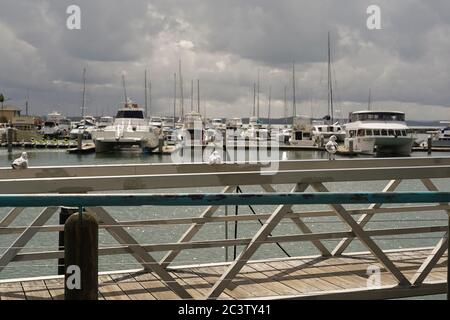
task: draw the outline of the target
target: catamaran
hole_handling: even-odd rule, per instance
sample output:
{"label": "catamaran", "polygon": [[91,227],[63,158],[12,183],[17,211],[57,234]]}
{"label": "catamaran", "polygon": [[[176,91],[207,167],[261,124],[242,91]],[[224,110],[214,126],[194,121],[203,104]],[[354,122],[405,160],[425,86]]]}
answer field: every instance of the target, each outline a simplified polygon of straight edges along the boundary
{"label": "catamaran", "polygon": [[93,132],[93,139],[96,148],[96,152],[104,152],[118,150],[125,148],[138,148],[142,151],[151,151],[158,147],[161,130],[158,128],[150,125],[148,120],[144,116],[144,110],[136,104],[128,100],[124,107],[119,109],[116,116],[113,124],[104,128],[105,129]]}

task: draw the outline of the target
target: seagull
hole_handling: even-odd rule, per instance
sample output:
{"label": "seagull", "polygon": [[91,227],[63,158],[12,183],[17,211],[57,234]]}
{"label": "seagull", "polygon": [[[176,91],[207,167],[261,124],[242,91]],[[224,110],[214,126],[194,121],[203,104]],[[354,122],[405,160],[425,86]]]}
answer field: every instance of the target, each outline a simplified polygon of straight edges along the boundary
{"label": "seagull", "polygon": [[220,164],[222,163],[222,159],[220,153],[216,150],[210,155],[209,159],[209,163],[210,165],[215,164]]}
{"label": "seagull", "polygon": [[329,160],[335,160],[335,155],[337,151],[338,145],[336,142],[336,136],[334,135],[332,136],[331,136],[329,140],[325,146],[325,148],[329,155]]}
{"label": "seagull", "polygon": [[28,159],[27,154],[28,153],[24,152],[20,155],[22,156],[18,158],[13,161],[12,166],[13,169],[27,169],[28,167]]}

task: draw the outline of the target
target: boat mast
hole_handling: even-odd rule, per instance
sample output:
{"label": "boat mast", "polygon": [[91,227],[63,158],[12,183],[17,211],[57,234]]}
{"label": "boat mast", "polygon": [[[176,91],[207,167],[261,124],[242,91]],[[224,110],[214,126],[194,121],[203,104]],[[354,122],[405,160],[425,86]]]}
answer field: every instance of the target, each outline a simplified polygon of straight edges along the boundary
{"label": "boat mast", "polygon": [[293,64],[292,74],[293,78],[292,85],[293,83],[293,118],[295,117],[297,112],[296,109],[296,91],[295,74],[295,61]]}
{"label": "boat mast", "polygon": [[145,99],[145,115],[148,119],[148,105],[147,88],[147,69],[145,69],[144,78],[144,83]]}
{"label": "boat mast", "polygon": [[125,80],[125,76],[126,75],[122,74],[122,83],[124,92],[125,106],[128,102],[128,99],[127,94]]}
{"label": "boat mast", "polygon": [[285,122],[285,126],[287,126],[287,88],[285,84],[284,89],[284,114]]}
{"label": "boat mast", "polygon": [[83,72],[83,90],[82,101],[81,116],[83,120],[84,118],[85,105],[85,101],[86,83],[86,70],[84,67]]}
{"label": "boat mast", "polygon": [[194,82],[195,81],[191,80],[191,113],[193,110],[193,94],[194,86]]}
{"label": "boat mast", "polygon": [[270,129],[271,123],[271,86],[269,86],[269,92],[268,109],[268,126]]}
{"label": "boat mast", "polygon": [[30,115],[29,114],[29,89],[27,89],[26,104],[25,102],[26,112],[26,116]]}
{"label": "boat mast", "polygon": [[177,85],[177,77],[175,72],[174,74],[174,88],[173,105],[173,129],[175,129],[176,109],[176,103],[177,95],[176,91]]}
{"label": "boat mast", "polygon": [[181,70],[181,58],[179,61],[179,71],[180,89],[180,93],[181,97],[180,101],[181,105],[181,119],[185,118],[184,117],[184,104],[183,87],[183,80]]}
{"label": "boat mast", "polygon": [[330,36],[330,32],[328,32],[328,103],[329,113],[332,125],[334,122],[334,117],[333,98],[332,80],[331,65],[331,53]]}
{"label": "boat mast", "polygon": [[197,109],[198,109],[197,111],[200,115],[200,81],[201,80],[197,79],[197,90],[198,88],[197,97]]}
{"label": "boat mast", "polygon": [[259,97],[260,93],[260,71],[258,68],[258,72],[257,87],[257,118],[259,122],[260,112],[260,101]]}
{"label": "boat mast", "polygon": [[369,92],[368,105],[368,110],[371,111],[371,88],[369,88]]}
{"label": "boat mast", "polygon": [[254,81],[253,88],[253,110],[252,114],[254,118],[256,114],[256,84]]}
{"label": "boat mast", "polygon": [[152,82],[150,81],[148,82],[149,88],[149,100],[148,111],[151,116],[152,110]]}

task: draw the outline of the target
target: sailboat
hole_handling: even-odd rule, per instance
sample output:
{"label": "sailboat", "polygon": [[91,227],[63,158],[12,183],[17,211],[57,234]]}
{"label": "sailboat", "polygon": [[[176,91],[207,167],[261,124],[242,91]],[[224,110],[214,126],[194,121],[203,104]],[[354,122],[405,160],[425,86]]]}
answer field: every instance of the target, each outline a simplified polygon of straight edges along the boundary
{"label": "sailboat", "polygon": [[317,144],[326,143],[331,136],[336,136],[338,142],[344,142],[346,134],[344,130],[334,118],[333,91],[332,79],[331,62],[331,53],[330,36],[330,32],[328,32],[328,93],[328,115],[325,116],[322,123],[316,123],[312,128],[312,140]]}

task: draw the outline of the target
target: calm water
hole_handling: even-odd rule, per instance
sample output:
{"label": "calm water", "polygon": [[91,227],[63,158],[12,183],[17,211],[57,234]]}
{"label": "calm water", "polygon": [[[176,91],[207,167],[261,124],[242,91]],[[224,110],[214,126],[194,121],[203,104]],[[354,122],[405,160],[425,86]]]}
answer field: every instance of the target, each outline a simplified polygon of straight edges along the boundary
{"label": "calm water", "polygon": [[[104,155],[95,154],[87,155],[70,155],[58,150],[27,150],[30,166],[44,166],[149,163],[160,163],[171,162],[171,157],[167,155],[162,156],[124,153]],[[202,212],[202,208],[179,207],[174,208],[162,207],[115,207],[117,208],[105,208],[119,220],[136,220],[198,216]],[[366,228],[410,227],[420,225],[447,225],[447,220],[445,212],[435,212],[433,213],[385,214],[376,215]],[[183,234],[187,226],[177,226],[136,227],[128,230],[141,243],[145,244],[175,242]],[[0,279],[55,274],[57,266],[55,261],[30,262],[10,263],[0,274]],[[376,238],[376,242],[383,248],[402,248],[434,245],[442,233]],[[174,264],[186,264],[225,261],[225,248],[182,251]],[[123,269],[139,268],[138,264],[129,255],[118,255],[99,258],[100,271]],[[38,233],[22,252],[31,252],[51,250],[57,250],[58,237],[57,233]],[[193,240],[223,239],[228,229],[228,237],[234,237],[234,223],[229,223],[227,228],[223,223],[205,225]],[[381,191],[387,182],[377,181],[375,182],[354,182],[327,184],[332,191]],[[305,220],[313,231],[347,231],[346,227],[334,217],[326,218],[310,218]],[[310,243],[283,243],[283,247],[291,256],[317,254],[316,250]],[[275,245],[262,245],[253,258],[283,257],[283,252]],[[251,237],[260,226],[259,221],[238,223],[237,230],[238,237]],[[287,159],[320,159],[326,156],[323,152],[311,151],[286,152]],[[12,225],[17,226],[26,226],[38,215],[39,209],[29,208],[24,211]],[[297,228],[286,220],[274,230],[273,235],[298,234]],[[9,156],[3,147],[0,151],[0,167],[8,167],[13,160],[19,156],[22,150],[18,149]],[[419,191],[425,189],[417,180],[402,182],[398,191]],[[100,241],[102,247],[118,245],[109,234],[101,230]],[[0,239],[0,252],[2,252],[13,242],[17,235],[2,235]],[[170,192],[220,192],[222,187],[203,189],[177,189]],[[435,182],[442,191],[450,191],[450,179],[436,179]],[[324,210],[327,206],[294,206],[295,211],[318,209]],[[255,211],[268,213],[274,210],[275,206],[254,206]],[[356,239],[347,250],[352,251],[366,250]],[[243,192],[260,192],[261,188],[243,186]],[[289,191],[293,185],[282,185],[276,187],[278,191]],[[249,207],[239,207],[239,214],[251,214]],[[4,217],[10,208],[0,208],[0,220]],[[324,244],[331,250],[338,241],[328,241]],[[57,213],[48,224],[58,224]],[[412,157],[424,157],[427,153],[414,153]],[[215,215],[224,215],[226,210],[222,207]],[[228,214],[236,214],[234,207],[228,207]],[[450,156],[448,153],[434,153],[433,156]],[[228,259],[232,259],[234,249],[230,247]],[[161,258],[164,253],[151,253],[156,258]],[[361,208],[365,205],[355,206],[349,206],[349,208]],[[151,190],[155,192],[167,192],[167,190]]]}

